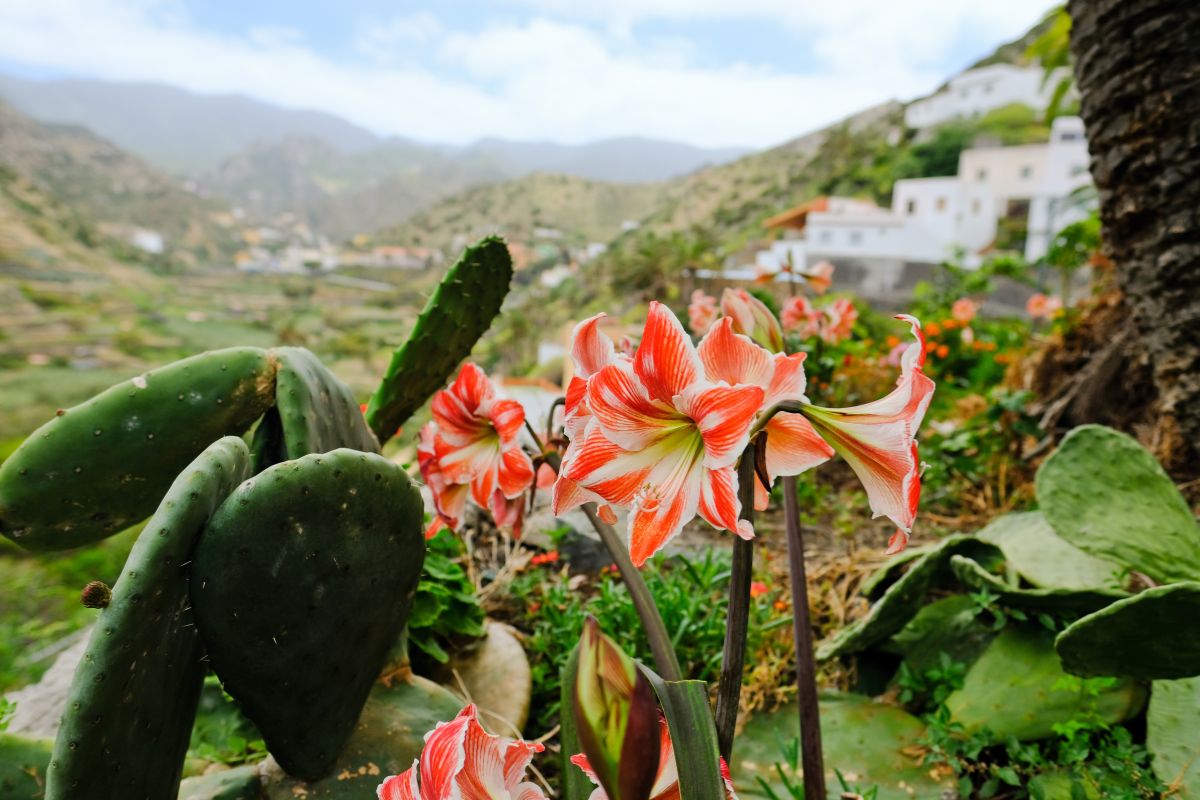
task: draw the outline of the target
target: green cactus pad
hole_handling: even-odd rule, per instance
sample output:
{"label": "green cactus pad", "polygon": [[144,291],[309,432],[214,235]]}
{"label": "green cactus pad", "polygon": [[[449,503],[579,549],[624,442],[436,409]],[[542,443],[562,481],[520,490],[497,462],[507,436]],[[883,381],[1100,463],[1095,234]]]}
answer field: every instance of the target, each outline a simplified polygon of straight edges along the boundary
{"label": "green cactus pad", "polygon": [[1058,535],[1081,550],[1144,574],[1159,583],[1200,579],[1200,529],[1183,497],[1151,454],[1129,436],[1099,425],[1084,425],[1068,433],[1055,453],[1043,463],[1036,476],[1036,491],[1041,510]]}
{"label": "green cactus pad", "polygon": [[955,594],[934,601],[923,607],[903,629],[881,646],[883,650],[902,656],[912,670],[918,674],[937,666],[943,652],[956,662],[972,663],[995,637],[996,632],[979,618],[977,605],[968,595]]}
{"label": "green cactus pad", "polygon": [[352,735],[329,775],[321,780],[309,782],[289,777],[269,760],[260,767],[265,800],[364,800],[375,796],[376,787],[387,777],[408,770],[424,748],[423,736],[439,723],[452,720],[464,706],[463,702],[440,686],[416,675],[390,686],[376,685],[372,690]]}
{"label": "green cactus pad", "polygon": [[1021,626],[1009,625],[988,647],[969,669],[962,687],[949,695],[945,703],[953,719],[970,731],[988,730],[996,743],[1011,735],[1022,741],[1054,736],[1054,726],[1092,713],[1104,724],[1114,724],[1130,718],[1140,712],[1147,697],[1143,687],[1133,681],[1124,681],[1093,696],[1071,685],[1054,651],[1052,633],[1039,626]]}
{"label": "green cactus pad", "polygon": [[497,237],[489,237],[466,249],[441,282],[427,303],[407,341],[394,355],[385,375],[369,404],[367,419],[379,442],[384,444],[410,416],[435,392],[445,385],[460,362],[468,356],[478,340],[485,333],[500,310],[512,277],[511,257],[504,241]]}
{"label": "green cactus pad", "polygon": [[1003,552],[1008,563],[1023,579],[1035,586],[1048,589],[1074,589],[1121,588],[1121,565],[1091,555],[1068,543],[1056,534],[1040,511],[1010,513],[997,518],[975,534],[982,540],[998,546]]}
{"label": "green cactus pad", "polygon": [[378,455],[343,449],[277,464],[241,485],[218,510],[195,551],[191,588],[197,623],[217,676],[261,732],[271,753],[289,773],[309,780],[322,778],[334,763],[353,727],[373,682],[405,624],[422,565],[424,553],[422,500],[402,468]]}
{"label": "green cactus pad", "polygon": [[76,670],[49,767],[46,800],[68,800],[85,796],[91,800],[174,797],[177,792],[205,670],[201,643],[190,612],[186,568],[199,534],[226,496],[249,474],[249,451],[242,439],[227,436],[213,444],[181,472],[135,543],[106,608],[100,612],[83,658]]}
{"label": "green cactus pad", "polygon": [[938,545],[910,563],[906,572],[887,587],[880,599],[874,603],[866,616],[841,630],[818,646],[816,657],[821,660],[860,652],[890,637],[901,630],[918,612],[924,604],[925,597],[930,588],[953,579],[947,563],[952,555],[965,554],[989,564],[1002,558],[999,549],[970,536],[955,535],[943,539]]}
{"label": "green cactus pad", "polygon": [[1153,682],[1146,720],[1146,746],[1152,756],[1152,766],[1156,775],[1166,784],[1178,791],[1170,796],[1182,800],[1200,800],[1200,701],[1200,676],[1186,679]]}
{"label": "green cactus pad", "polygon": [[1112,675],[1151,679],[1173,679],[1200,675],[1200,582],[1184,582],[1154,588],[1121,600],[1078,620],[1059,635],[1055,646],[1066,670],[1073,674],[1087,676]]}
{"label": "green cactus pad", "polygon": [[44,797],[43,792],[46,769],[51,757],[51,743],[47,741],[30,739],[0,732],[0,800],[40,800]]}
{"label": "green cactus pad", "polygon": [[353,392],[341,381],[311,352],[303,348],[282,347],[269,351],[278,363],[275,388],[275,407],[267,412],[255,433],[253,446],[256,472],[283,461],[296,459],[312,453],[322,453],[341,448],[378,452],[379,444],[368,427]]}
{"label": "green cactus pad", "polygon": [[261,782],[257,764],[250,764],[231,769],[185,779],[181,784],[177,800],[259,800],[262,796]]}
{"label": "green cactus pad", "polygon": [[[830,797],[839,796],[833,789],[839,785],[835,769],[840,771],[849,783],[865,791],[877,786],[876,800],[906,800],[944,796],[950,780],[937,780],[928,766],[923,766],[919,755],[914,754],[926,733],[926,727],[920,720],[901,709],[857,694],[824,691],[820,698],[821,734]],[[792,702],[772,712],[754,714],[737,738],[731,767],[733,780],[740,797],[791,797],[773,765],[786,760],[781,751],[782,744],[799,734],[796,704]],[[758,782],[759,777],[772,787],[773,795],[768,795]],[[800,780],[799,774],[788,769],[785,774],[798,785]]]}
{"label": "green cactus pad", "polygon": [[178,474],[210,444],[225,435],[242,435],[274,401],[274,364],[264,349],[234,348],[209,352],[164,366],[110,388],[81,405],[68,409],[33,433],[19,449],[0,466],[0,531],[29,550],[46,551],[70,548],[110,536],[151,515]]}
{"label": "green cactus pad", "polygon": [[1039,611],[1056,611],[1087,614],[1127,597],[1127,593],[1118,589],[1030,589],[1011,585],[987,570],[972,559],[955,555],[950,558],[951,569],[964,584],[975,590],[985,589],[999,597],[1001,604],[1015,608]]}

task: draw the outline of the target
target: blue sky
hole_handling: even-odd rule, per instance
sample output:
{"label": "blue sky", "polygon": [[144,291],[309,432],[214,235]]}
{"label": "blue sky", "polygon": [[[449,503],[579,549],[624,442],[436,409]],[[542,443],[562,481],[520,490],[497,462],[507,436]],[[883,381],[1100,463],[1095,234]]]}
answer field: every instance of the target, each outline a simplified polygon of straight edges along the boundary
{"label": "blue sky", "polygon": [[28,75],[159,81],[199,92],[237,92],[285,106],[314,108],[335,113],[382,134],[461,143],[486,136],[578,142],[619,135],[641,135],[709,145],[768,146],[890,98],[909,99],[934,89],[944,78],[1031,26],[1051,6],[1047,0],[665,0],[508,0],[430,3],[347,0],[338,3],[273,0],[3,0],[0,4],[0,68]]}

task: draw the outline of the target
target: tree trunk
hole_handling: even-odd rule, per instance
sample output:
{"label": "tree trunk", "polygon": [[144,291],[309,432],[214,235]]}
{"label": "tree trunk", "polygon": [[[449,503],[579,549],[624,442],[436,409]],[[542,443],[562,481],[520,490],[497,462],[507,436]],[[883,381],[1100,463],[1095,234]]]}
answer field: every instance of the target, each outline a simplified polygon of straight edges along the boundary
{"label": "tree trunk", "polygon": [[1118,285],[1124,291],[1136,334],[1134,349],[1146,355],[1152,367],[1159,408],[1159,435],[1181,437],[1183,446],[1200,454],[1200,0],[1069,0],[1068,10],[1072,18],[1071,47],[1091,157],[1091,172],[1099,193],[1106,254],[1114,261]]}

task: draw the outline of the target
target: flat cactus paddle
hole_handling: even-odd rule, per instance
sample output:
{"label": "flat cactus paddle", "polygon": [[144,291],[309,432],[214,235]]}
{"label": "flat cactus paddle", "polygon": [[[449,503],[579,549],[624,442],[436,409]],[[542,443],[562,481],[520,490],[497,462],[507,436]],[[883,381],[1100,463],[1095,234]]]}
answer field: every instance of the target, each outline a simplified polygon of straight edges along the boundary
{"label": "flat cactus paddle", "polygon": [[352,731],[369,692],[407,620],[424,558],[423,505],[416,487],[400,467],[378,455],[343,449],[274,465],[240,486],[218,510],[195,551],[191,588],[197,623],[217,676],[261,732],[272,755],[290,775],[310,780],[320,779],[332,767]]}
{"label": "flat cactus paddle", "polygon": [[180,473],[137,540],[105,608],[100,612],[84,655],[76,671],[47,774],[45,800],[127,800],[131,798],[174,798],[177,792],[205,671],[201,643],[191,616],[186,567],[199,534],[225,497],[249,475],[249,450],[241,439],[229,436],[214,443]]}

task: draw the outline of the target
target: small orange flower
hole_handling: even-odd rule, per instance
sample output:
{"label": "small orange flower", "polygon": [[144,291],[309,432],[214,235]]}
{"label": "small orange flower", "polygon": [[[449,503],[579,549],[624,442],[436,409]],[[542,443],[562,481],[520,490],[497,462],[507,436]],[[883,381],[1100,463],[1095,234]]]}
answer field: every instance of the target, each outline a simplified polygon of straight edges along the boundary
{"label": "small orange flower", "polygon": [[558,552],[555,549],[547,552],[535,555],[531,558],[530,563],[534,565],[552,564],[558,562],[560,557]]}
{"label": "small orange flower", "polygon": [[752,598],[760,597],[768,592],[768,588],[766,584],[762,582],[756,581],[751,583],[750,594]]}
{"label": "small orange flower", "polygon": [[942,329],[937,322],[930,322],[925,328],[925,332],[928,337],[934,337],[939,335],[942,331]]}
{"label": "small orange flower", "polygon": [[949,354],[949,350],[948,346],[943,344],[937,347],[936,353],[937,357],[942,358],[946,358]]}
{"label": "small orange flower", "polygon": [[893,335],[889,335],[886,339],[885,342],[888,348],[893,348],[900,344],[900,341],[898,337]]}
{"label": "small orange flower", "polygon": [[946,331],[954,330],[958,324],[956,320],[952,319],[947,319],[942,321],[941,326]]}
{"label": "small orange flower", "polygon": [[782,599],[776,601],[773,605],[774,609],[778,611],[787,611],[787,605]]}

